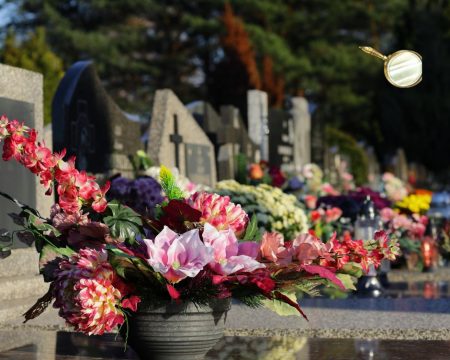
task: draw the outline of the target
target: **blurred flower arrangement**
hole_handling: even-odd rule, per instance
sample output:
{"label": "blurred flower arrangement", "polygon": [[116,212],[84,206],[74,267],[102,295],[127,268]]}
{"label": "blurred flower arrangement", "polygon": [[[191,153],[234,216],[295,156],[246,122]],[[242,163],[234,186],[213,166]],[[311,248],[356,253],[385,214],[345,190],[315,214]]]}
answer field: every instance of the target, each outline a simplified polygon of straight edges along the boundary
{"label": "blurred flower arrangement", "polygon": [[380,211],[380,217],[383,222],[385,230],[392,236],[398,239],[400,247],[410,269],[420,269],[423,263],[421,260],[421,246],[426,231],[426,227],[429,221],[427,216],[415,214],[411,215],[402,214],[390,208],[385,208]]}
{"label": "blurred flower arrangement", "polygon": [[257,163],[250,164],[248,172],[248,177],[251,184],[255,185],[263,183],[271,185],[275,187],[281,188],[285,184],[287,179],[285,174],[281,170],[278,166],[273,165],[269,165],[268,161],[261,161]]}
{"label": "blurred flower arrangement", "polygon": [[405,183],[400,179],[394,176],[392,173],[387,172],[383,174],[382,179],[384,192],[386,193],[387,198],[393,202],[397,202],[400,201],[408,195],[408,190]]}
{"label": "blurred flower arrangement", "polygon": [[109,201],[116,200],[127,206],[128,206],[140,214],[149,216],[153,215],[155,207],[163,201],[162,188],[158,181],[152,177],[148,176],[139,177],[133,180],[120,176],[118,176],[111,179],[111,186],[110,190],[107,194],[107,198]]}
{"label": "blurred flower arrangement", "polygon": [[[165,167],[160,167],[159,178],[165,197],[152,216],[142,216],[118,201],[108,202],[105,195],[109,188],[109,182],[101,188],[92,177],[74,167],[75,159],[63,160],[64,154],[53,153],[43,145],[36,142],[37,132],[3,116],[0,120],[0,140],[4,141],[3,160],[14,159],[38,176],[49,195],[55,185],[59,196],[58,201],[53,207],[50,219],[43,218],[37,211],[4,194],[22,209],[14,218],[34,240],[36,248],[40,255],[40,270],[49,285],[49,290],[25,315],[26,322],[40,315],[51,302],[61,315],[75,330],[90,334],[102,334],[122,326],[131,320],[140,303],[161,304],[184,301],[202,305],[214,299],[235,297],[246,304],[254,306],[263,305],[282,314],[289,308],[306,317],[296,299],[304,293],[316,294],[318,285],[334,286],[343,289],[353,289],[353,276],[359,276],[371,264],[378,266],[383,258],[395,259],[398,244],[381,231],[368,241],[345,239],[341,242],[334,236],[326,243],[307,233],[285,238],[282,234],[274,232],[258,234],[256,217],[250,219],[240,205],[234,205],[227,196],[202,192],[187,196],[176,183],[176,177]],[[281,226],[285,215],[289,218],[288,225],[291,232],[306,231],[304,213],[296,210],[294,199],[267,185],[261,185],[256,188],[246,188],[278,215]],[[240,189],[233,183],[227,183],[222,186]]]}
{"label": "blurred flower arrangement", "polygon": [[[285,194],[281,189],[265,184],[261,184],[256,186],[240,184],[233,180],[220,181],[216,186],[216,190],[222,195],[228,196],[235,202],[240,204],[251,214],[256,214],[259,226],[268,231],[276,231],[281,233],[288,238],[292,238],[308,229],[307,218],[304,211],[294,195]],[[258,207],[255,207],[254,201],[256,201]],[[250,202],[245,201],[250,200]]]}
{"label": "blurred flower arrangement", "polygon": [[340,219],[343,213],[342,210],[337,207],[331,207],[327,208],[319,207],[318,209],[312,210],[309,214],[309,218],[311,225],[311,230],[313,234],[324,241],[331,237],[333,233],[342,234],[341,226],[338,220]]}
{"label": "blurred flower arrangement", "polygon": [[395,207],[405,212],[416,214],[425,214],[429,210],[432,198],[432,194],[428,193],[414,193],[416,194],[411,194],[405,197],[401,200],[395,203]]}

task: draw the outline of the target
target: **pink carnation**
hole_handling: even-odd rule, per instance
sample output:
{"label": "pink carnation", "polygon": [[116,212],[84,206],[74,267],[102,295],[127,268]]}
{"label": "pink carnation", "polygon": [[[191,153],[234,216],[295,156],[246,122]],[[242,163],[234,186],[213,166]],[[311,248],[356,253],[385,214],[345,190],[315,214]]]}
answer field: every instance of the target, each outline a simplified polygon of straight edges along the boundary
{"label": "pink carnation", "polygon": [[230,229],[239,237],[245,230],[249,220],[247,215],[240,205],[236,205],[230,201],[229,196],[222,196],[213,193],[197,192],[192,195],[187,201],[188,204],[195,209],[202,212],[201,222],[211,224],[219,230],[225,230]]}

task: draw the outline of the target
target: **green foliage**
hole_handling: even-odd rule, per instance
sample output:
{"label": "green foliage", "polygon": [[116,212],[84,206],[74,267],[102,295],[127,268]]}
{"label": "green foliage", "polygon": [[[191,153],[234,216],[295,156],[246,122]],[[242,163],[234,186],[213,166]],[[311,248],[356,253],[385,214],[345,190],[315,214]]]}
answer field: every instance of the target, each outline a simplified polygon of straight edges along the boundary
{"label": "green foliage", "polygon": [[130,208],[121,204],[117,201],[113,201],[108,204],[108,208],[111,215],[104,217],[103,221],[109,227],[110,231],[112,237],[122,239],[130,243],[134,243],[137,235],[142,233],[142,221],[139,215]]}
{"label": "green foliage", "polygon": [[[279,315],[282,316],[300,316],[301,318],[301,315],[297,309],[296,309],[292,306],[284,302],[274,299],[272,300],[266,299],[262,301],[262,302],[265,307],[273,311]],[[291,299],[292,301],[297,302],[297,298],[295,293],[284,293],[287,297]]]}
{"label": "green foliage", "polygon": [[326,142],[328,147],[336,146],[341,154],[347,155],[350,160],[351,172],[353,173],[356,185],[362,185],[368,182],[368,157],[364,150],[351,135],[334,128],[328,127],[326,129]]}
{"label": "green foliage", "polygon": [[141,150],[139,150],[132,156],[130,155],[133,168],[134,171],[137,175],[140,171],[144,171],[153,166],[153,163],[150,158],[145,151]]}
{"label": "green foliage", "polygon": [[236,162],[237,171],[236,169],[236,181],[242,184],[248,184],[248,176],[247,170],[248,162],[247,158],[245,154],[239,153],[236,157],[237,161]]}
{"label": "green foliage", "polygon": [[421,243],[420,241],[407,238],[400,238],[399,240],[400,248],[404,250],[409,253],[413,252],[416,253],[421,253]]}
{"label": "green foliage", "polygon": [[161,186],[163,190],[169,201],[172,200],[181,200],[185,198],[185,195],[182,190],[178,187],[176,183],[175,178],[170,170],[166,166],[161,166],[160,171],[160,176]]}
{"label": "green foliage", "polygon": [[354,284],[354,279],[351,275],[347,274],[340,273],[336,274],[336,276],[342,283],[344,286],[346,290],[356,290],[356,288]]}
{"label": "green foliage", "polygon": [[261,234],[258,228],[258,219],[257,217],[254,213],[249,223],[246,230],[245,234],[243,238],[243,241],[257,241],[261,239]]}
{"label": "green foliage", "polygon": [[38,27],[34,33],[30,33],[26,39],[19,43],[15,33],[9,32],[5,40],[4,47],[0,55],[1,61],[6,64],[37,72],[42,74],[44,78],[44,120],[45,124],[51,123],[51,112],[52,100],[60,81],[64,74],[62,61],[50,48],[46,40],[46,32],[44,28]]}

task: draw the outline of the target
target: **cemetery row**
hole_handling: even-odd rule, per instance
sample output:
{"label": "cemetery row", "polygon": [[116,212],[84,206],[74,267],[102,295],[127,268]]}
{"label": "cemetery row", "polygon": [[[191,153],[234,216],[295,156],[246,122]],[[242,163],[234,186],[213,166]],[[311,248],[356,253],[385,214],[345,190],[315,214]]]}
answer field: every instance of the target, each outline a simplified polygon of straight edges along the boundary
{"label": "cemetery row", "polygon": [[[377,189],[387,193],[386,198],[368,189],[356,189],[351,172],[351,159],[336,148],[327,148],[320,130],[312,134],[309,104],[304,98],[293,98],[291,110],[269,109],[266,93],[256,90],[248,91],[248,130],[238,109],[232,106],[221,106],[219,113],[208,103],[200,101],[185,106],[170,89],[156,91],[150,124],[132,120],[123,113],[105,91],[92,63],[84,60],[73,65],[62,80],[53,101],[52,127],[42,131],[42,77],[35,73],[3,65],[0,68],[3,93],[0,97],[0,108],[8,117],[22,120],[45,135],[45,142],[57,152],[67,148],[68,156],[75,155],[77,168],[107,178],[117,174],[123,177],[114,178],[110,196],[122,197],[126,187],[130,204],[143,210],[152,208],[161,197],[160,189],[153,179],[136,183],[129,179],[144,173],[158,179],[158,167],[149,168],[148,159],[156,165],[163,164],[171,168],[177,168],[189,191],[196,188],[195,184],[217,189],[245,207],[248,212],[257,214],[260,227],[270,231],[280,231],[288,238],[312,228],[325,239],[334,230],[348,228],[355,219],[365,195],[370,194],[380,210],[396,204],[398,209],[402,208],[400,201],[409,193],[402,180],[392,175],[386,175],[383,182],[376,183],[380,168],[373,154],[369,154],[369,173]],[[0,164],[2,172],[1,191],[11,194],[46,215],[53,199],[41,195],[38,180],[16,164],[6,162]],[[406,237],[412,227],[416,227],[415,238],[423,237],[425,222],[411,220],[396,228]],[[0,227],[14,227],[7,214],[15,211],[14,206],[1,199]],[[399,150],[395,171],[403,179],[407,179],[408,171],[404,154]],[[424,214],[429,204],[429,193],[421,209],[407,209],[406,213]],[[312,157],[323,158],[324,171],[316,165],[310,164]],[[311,154],[311,148],[320,150],[321,156]],[[10,88],[10,83],[19,84]]]}
{"label": "cemetery row", "polygon": [[[195,102],[185,106],[171,90],[158,90],[155,95],[150,124],[146,124],[131,120],[118,107],[104,89],[92,63],[80,62],[69,68],[55,95],[51,127],[43,127],[43,88],[42,75],[0,64],[0,112],[13,119],[23,120],[29,126],[37,129],[47,145],[58,151],[66,148],[69,155],[77,157],[77,168],[99,175],[105,180],[117,174],[122,176],[113,178],[109,198],[118,198],[141,213],[151,211],[162,199],[161,187],[158,182],[160,164],[179,169],[177,181],[188,194],[198,189],[211,188],[224,195],[228,195],[249,213],[255,215],[260,228],[269,231],[278,231],[288,240],[300,232],[313,231],[324,240],[328,240],[335,230],[342,236],[352,231],[352,224],[366,195],[370,194],[381,212],[385,228],[394,232],[399,238],[403,238],[404,262],[411,258],[409,266],[416,269],[431,264],[430,259],[436,259],[439,251],[446,256],[449,248],[449,226],[441,234],[443,240],[438,248],[435,243],[429,243],[434,252],[425,259],[420,252],[426,226],[423,216],[429,205],[430,194],[410,194],[402,179],[388,174],[379,185],[384,194],[379,194],[368,189],[356,189],[349,170],[352,166],[351,159],[336,148],[325,145],[323,129],[311,123],[310,107],[304,98],[293,98],[291,110],[269,109],[266,94],[260,91],[248,91],[247,127],[239,110],[232,106],[222,106],[218,112],[206,102]],[[36,255],[33,249],[16,249],[11,257],[0,262],[0,299],[14,299],[7,308],[0,310],[0,322],[25,311],[45,291],[45,285],[36,274]],[[10,194],[46,216],[55,199],[44,194],[37,178],[15,162],[0,162],[0,191]],[[15,205],[0,198],[0,228],[17,229],[8,215],[17,211]],[[400,150],[394,172],[404,180],[407,176],[406,159]],[[369,173],[375,180],[380,170],[374,156],[369,153]],[[322,161],[322,168],[310,163],[313,159]],[[392,207],[401,210],[402,214],[391,212]]]}

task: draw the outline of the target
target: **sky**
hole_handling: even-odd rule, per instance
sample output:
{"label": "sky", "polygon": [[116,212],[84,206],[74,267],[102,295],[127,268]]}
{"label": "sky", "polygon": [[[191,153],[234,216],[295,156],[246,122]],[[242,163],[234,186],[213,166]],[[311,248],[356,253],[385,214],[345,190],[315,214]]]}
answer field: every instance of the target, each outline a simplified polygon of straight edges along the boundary
{"label": "sky", "polygon": [[14,4],[4,4],[4,0],[0,0],[0,29],[4,27],[9,22],[12,12],[13,12],[16,5]]}

